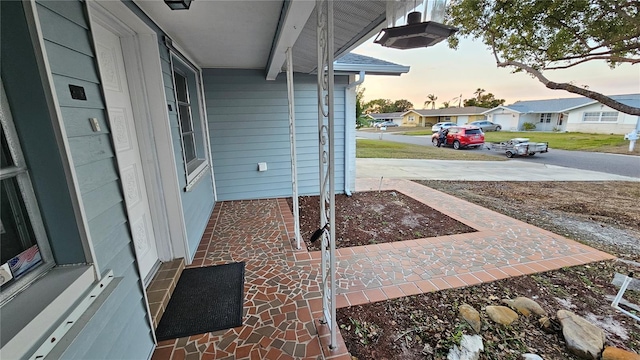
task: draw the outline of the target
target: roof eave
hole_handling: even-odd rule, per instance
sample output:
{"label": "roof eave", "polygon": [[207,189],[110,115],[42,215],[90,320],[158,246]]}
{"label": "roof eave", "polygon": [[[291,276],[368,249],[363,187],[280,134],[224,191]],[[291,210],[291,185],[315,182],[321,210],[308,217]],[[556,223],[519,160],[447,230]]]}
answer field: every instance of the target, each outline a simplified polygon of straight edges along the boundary
{"label": "roof eave", "polygon": [[405,73],[409,72],[410,68],[409,66],[395,65],[379,65],[357,64],[345,64],[336,62],[334,65],[334,71],[337,71],[351,73],[359,73],[360,71],[364,71],[370,75],[391,75],[398,76]]}

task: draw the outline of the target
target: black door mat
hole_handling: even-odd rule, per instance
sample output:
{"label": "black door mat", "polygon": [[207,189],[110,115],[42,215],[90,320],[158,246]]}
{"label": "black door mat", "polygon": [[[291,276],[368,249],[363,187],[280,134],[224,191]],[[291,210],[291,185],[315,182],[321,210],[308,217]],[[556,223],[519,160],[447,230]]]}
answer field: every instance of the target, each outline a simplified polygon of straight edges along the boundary
{"label": "black door mat", "polygon": [[244,292],[244,274],[245,266],[244,262],[234,263],[216,266],[186,269],[183,271],[156,331],[156,336],[159,341],[222,330],[242,325]]}

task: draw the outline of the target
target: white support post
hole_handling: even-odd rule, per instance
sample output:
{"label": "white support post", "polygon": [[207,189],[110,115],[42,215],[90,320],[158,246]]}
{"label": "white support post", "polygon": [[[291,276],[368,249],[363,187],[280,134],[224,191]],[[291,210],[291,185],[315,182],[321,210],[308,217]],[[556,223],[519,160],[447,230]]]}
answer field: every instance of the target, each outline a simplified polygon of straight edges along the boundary
{"label": "white support post", "polygon": [[301,248],[301,240],[299,214],[298,190],[297,173],[296,137],[295,132],[295,114],[294,89],[292,55],[292,49],[288,48],[286,52],[287,76],[288,109],[289,113],[289,128],[290,142],[292,187],[293,209],[294,225],[295,231],[296,247],[299,251]]}
{"label": "white support post", "polygon": [[334,46],[333,13],[333,0],[316,0],[317,22],[317,42],[318,60],[317,64],[318,98],[319,163],[320,199],[320,227],[324,229],[322,237],[321,255],[323,322],[327,324],[330,330],[330,349],[334,349],[336,345],[337,324],[336,319],[335,280],[336,267],[335,250],[335,179],[334,102],[334,72],[333,68]]}

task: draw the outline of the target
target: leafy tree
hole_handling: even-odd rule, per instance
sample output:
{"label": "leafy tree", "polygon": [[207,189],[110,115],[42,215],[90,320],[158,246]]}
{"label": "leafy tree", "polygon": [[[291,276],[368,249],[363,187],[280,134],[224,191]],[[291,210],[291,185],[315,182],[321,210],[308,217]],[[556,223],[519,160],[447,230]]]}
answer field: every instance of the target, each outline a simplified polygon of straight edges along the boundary
{"label": "leafy tree", "polygon": [[424,106],[427,107],[430,105],[432,106],[432,109],[435,109],[436,100],[439,98],[433,94],[429,94],[428,96],[427,94],[427,100],[424,102]]}
{"label": "leafy tree", "polygon": [[485,95],[486,90],[479,88],[474,92],[475,98],[465,99],[463,103],[465,107],[471,106],[475,106],[487,108],[493,108],[504,104],[505,100],[503,99],[496,99],[492,93],[486,93]]}
{"label": "leafy tree", "polygon": [[392,112],[403,112],[408,110],[413,109],[413,104],[409,101],[405,99],[399,99],[401,100],[397,100],[393,103],[393,107],[396,109]]}
{"label": "leafy tree", "polygon": [[441,109],[445,108],[449,108],[450,106],[450,102],[446,101],[444,102],[443,102],[441,107],[440,107]]}
{"label": "leafy tree", "polygon": [[390,99],[376,99],[372,100],[365,104],[365,113],[380,113],[403,112],[413,108],[413,104],[407,100],[403,99],[392,102]]}
{"label": "leafy tree", "polygon": [[612,69],[623,63],[640,64],[640,1],[606,0],[531,0],[515,1],[493,0],[452,0],[448,10],[447,23],[459,28],[458,34],[448,39],[450,47],[457,48],[460,36],[481,39],[492,51],[498,66],[526,72],[550,89],[563,90],[593,99],[622,112],[633,115],[640,115],[640,108],[625,105],[597,92],[568,83],[550,81],[545,72],[570,68],[592,61],[605,61]]}
{"label": "leafy tree", "polygon": [[365,113],[382,113],[393,112],[387,110],[391,109],[393,104],[390,99],[375,99],[366,103],[364,107],[365,109]]}
{"label": "leafy tree", "polygon": [[366,89],[363,87],[358,86],[356,89],[356,119],[359,119],[362,115],[365,106],[364,101],[364,93]]}

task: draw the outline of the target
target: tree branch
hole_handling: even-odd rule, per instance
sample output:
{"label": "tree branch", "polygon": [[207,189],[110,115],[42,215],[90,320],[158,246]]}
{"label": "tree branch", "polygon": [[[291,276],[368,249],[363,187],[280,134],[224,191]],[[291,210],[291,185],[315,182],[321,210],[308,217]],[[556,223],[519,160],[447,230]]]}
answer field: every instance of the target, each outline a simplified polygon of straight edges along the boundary
{"label": "tree branch", "polygon": [[527,72],[536,78],[548,88],[554,90],[562,90],[587,97],[597,101],[611,108],[630,115],[640,116],[640,108],[629,106],[619,102],[599,93],[567,83],[559,83],[553,82],[548,79],[539,71],[532,67],[517,61],[510,60],[502,62],[498,62],[497,67],[503,67],[514,66]]}
{"label": "tree branch", "polygon": [[[567,65],[561,66],[555,66],[549,67],[545,66],[544,70],[553,70],[566,69],[577,65],[583,63],[594,60],[604,60],[622,63],[629,63],[633,65],[637,63],[640,63],[640,59],[636,59],[626,58],[614,56],[593,56]],[[562,59],[563,62],[566,59]]]}

